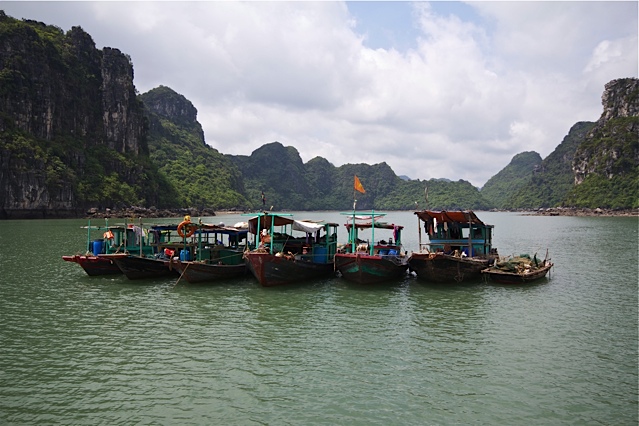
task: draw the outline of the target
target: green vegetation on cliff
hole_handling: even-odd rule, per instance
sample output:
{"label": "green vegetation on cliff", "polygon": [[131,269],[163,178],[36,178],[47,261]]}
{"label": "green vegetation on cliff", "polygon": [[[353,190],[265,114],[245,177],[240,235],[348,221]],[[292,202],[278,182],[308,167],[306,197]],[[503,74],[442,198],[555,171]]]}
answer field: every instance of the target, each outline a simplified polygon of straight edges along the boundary
{"label": "green vegetation on cliff", "polygon": [[[261,192],[264,191],[266,196],[266,209],[272,206],[277,210],[352,210],[354,197],[357,201],[357,209],[407,210],[426,207],[425,200],[425,187],[429,192],[428,208],[453,210],[460,209],[488,209],[494,206],[482,197],[477,188],[464,181],[453,182],[441,180],[422,181],[418,180],[406,181],[398,177],[386,163],[373,165],[361,164],[346,164],[337,168],[321,157],[314,158],[304,165],[295,147],[284,147],[280,142],[272,142],[256,150],[249,156],[229,156],[242,172],[248,198],[254,203],[261,201]],[[359,177],[365,189],[365,193],[354,192],[354,175]]]}
{"label": "green vegetation on cliff", "polygon": [[576,151],[594,125],[590,122],[579,122],[572,127],[568,134],[552,153],[542,161],[540,166],[529,174],[528,182],[520,187],[503,204],[504,208],[523,209],[531,209],[552,207],[560,205],[568,193],[574,185],[574,178],[572,170],[572,162]]}
{"label": "green vegetation on cliff", "polygon": [[[262,207],[261,192],[266,193],[266,208],[281,210],[350,210],[355,196],[358,209],[446,209],[535,208],[562,205],[566,206],[616,208],[639,207],[639,85],[637,79],[616,79],[606,85],[603,98],[604,112],[598,123],[576,123],[558,147],[543,162],[535,151],[517,154],[509,165],[486,183],[481,192],[468,182],[433,179],[426,181],[401,179],[387,164],[347,164],[337,167],[319,156],[304,164],[296,148],[275,142],[263,145],[250,155],[224,155],[206,144],[195,107],[188,100],[164,85],[138,96],[133,83],[133,66],[129,56],[113,48],[96,49],[93,38],[77,26],[65,33],[60,28],[33,21],[12,19],[0,11],[0,142],[0,218],[12,217],[8,212],[35,210],[81,214],[85,209],[132,206],[171,208],[253,209]],[[358,175],[367,193],[361,194],[353,191],[353,176]]]}
{"label": "green vegetation on cliff", "polygon": [[578,148],[574,158],[574,169],[580,182],[569,190],[563,204],[577,207],[622,209],[630,207],[639,209],[639,116],[613,118],[595,130],[591,136]]}
{"label": "green vegetation on cliff", "polygon": [[[20,21],[7,16],[0,10],[0,45],[5,46],[0,53],[0,140],[0,161],[3,165],[0,181],[0,210],[4,213],[15,210],[72,211],[90,206],[107,207],[144,204],[157,205],[170,201],[160,195],[163,181],[156,168],[143,153],[144,146],[122,144],[107,133],[103,117],[105,109],[127,108],[134,134],[143,133],[144,124],[141,107],[134,96],[130,104],[111,104],[101,97],[101,93],[112,91],[117,95],[133,89],[130,59],[113,48],[105,52],[97,50],[91,37],[79,27],[74,27],[65,34],[60,28],[29,20]],[[111,85],[104,82],[103,75],[118,75],[119,71],[124,75]],[[122,135],[130,135],[129,129],[122,129]],[[115,102],[127,96],[114,96]],[[104,67],[105,61],[114,68]],[[134,145],[139,141],[129,138]]]}
{"label": "green vegetation on cliff", "polygon": [[245,208],[251,205],[242,194],[244,190],[240,173],[232,163],[215,149],[205,144],[201,125],[196,120],[196,111],[190,101],[169,88],[161,86],[139,96],[146,106],[149,123],[148,144],[151,158],[165,177],[173,194],[172,207],[195,207],[199,208],[228,209],[237,207]]}
{"label": "green vegetation on cliff", "polygon": [[542,160],[541,156],[536,152],[532,151],[527,151],[515,155],[507,166],[494,176],[488,180],[481,190],[481,195],[492,202],[496,207],[502,209],[511,207],[508,202],[518,190],[529,183],[533,176],[534,172],[538,171]]}

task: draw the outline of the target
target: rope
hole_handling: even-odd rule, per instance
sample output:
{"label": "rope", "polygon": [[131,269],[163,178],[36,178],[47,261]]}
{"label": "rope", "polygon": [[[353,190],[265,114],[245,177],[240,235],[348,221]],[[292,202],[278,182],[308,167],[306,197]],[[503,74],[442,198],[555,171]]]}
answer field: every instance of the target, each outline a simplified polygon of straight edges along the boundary
{"label": "rope", "polygon": [[[182,272],[180,276],[175,283],[172,288],[174,288],[180,281],[182,277],[190,265],[192,263],[188,263],[187,265]],[[171,262],[172,264],[172,259]]]}
{"label": "rope", "polygon": [[215,259],[210,259],[213,260],[222,260],[224,259],[237,257],[240,254],[242,254],[242,252],[238,252],[238,253],[231,255],[219,257]]}

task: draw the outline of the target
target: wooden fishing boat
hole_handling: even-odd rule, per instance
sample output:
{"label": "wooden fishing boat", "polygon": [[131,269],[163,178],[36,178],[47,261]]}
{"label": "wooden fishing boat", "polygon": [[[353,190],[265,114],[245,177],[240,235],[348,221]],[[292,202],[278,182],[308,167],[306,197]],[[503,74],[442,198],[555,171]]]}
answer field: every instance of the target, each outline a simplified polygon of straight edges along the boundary
{"label": "wooden fishing boat", "polygon": [[[91,221],[82,229],[87,229],[87,241],[86,252],[82,254],[68,255],[62,256],[62,260],[79,264],[89,276],[122,274],[122,270],[115,264],[114,257],[131,253],[139,253],[146,255],[153,253],[156,249],[148,238],[144,238],[141,226],[131,223],[126,223],[109,226],[107,218],[104,226],[92,226]],[[94,238],[96,230],[101,238]]]}
{"label": "wooden fishing boat", "polygon": [[532,259],[527,255],[520,255],[520,256],[509,258],[481,271],[484,274],[496,283],[509,284],[516,284],[527,283],[535,281],[545,277],[554,265],[547,256],[543,261],[537,259],[535,255]]}
{"label": "wooden fishing boat", "polygon": [[[402,226],[381,222],[375,218],[385,217],[386,213],[372,212],[357,212],[341,213],[351,216],[351,222],[344,224],[349,233],[349,244],[335,255],[335,268],[344,279],[361,284],[373,284],[405,276],[408,268],[408,259],[402,251],[401,236]],[[386,240],[375,240],[375,230],[391,230],[393,237]],[[371,230],[371,240],[367,241],[358,239],[361,230]]]}
{"label": "wooden fishing boat", "polygon": [[233,265],[207,263],[198,261],[182,262],[174,258],[170,262],[169,267],[178,271],[182,279],[190,283],[198,283],[216,281],[245,276],[247,272],[247,268],[245,263]]}
{"label": "wooden fishing boat", "polygon": [[74,255],[66,255],[61,257],[65,261],[76,263],[82,267],[87,274],[87,275],[92,276],[111,275],[122,274],[122,272],[112,259],[108,259],[89,254],[82,255],[78,254]]}
{"label": "wooden fishing boat", "polygon": [[418,278],[431,282],[461,282],[475,280],[481,277],[481,271],[489,266],[490,259],[475,257],[471,258],[442,253],[412,253],[409,260],[409,267],[411,272],[415,272]]}
{"label": "wooden fishing boat", "polygon": [[263,212],[249,220],[249,232],[255,236],[254,249],[246,252],[244,255],[249,269],[262,286],[268,287],[295,282],[299,282],[331,276],[335,274],[333,260],[337,247],[337,224],[324,222],[294,220],[290,214],[277,214],[269,212]]}
{"label": "wooden fishing boat", "polygon": [[[494,226],[483,223],[472,211],[436,211],[425,210],[414,212],[418,219],[420,252],[412,253],[409,260],[409,267],[411,272],[415,272],[418,278],[432,282],[459,282],[475,280],[481,278],[481,271],[493,263],[498,256],[497,250],[492,247],[492,231]],[[429,243],[422,243],[422,229],[429,238]]]}
{"label": "wooden fishing boat", "polygon": [[190,217],[186,216],[180,224],[154,225],[148,228],[148,232],[138,231],[139,237],[144,240],[146,233],[149,240],[146,245],[153,247],[151,251],[145,253],[142,249],[137,253],[132,252],[121,255],[100,255],[98,256],[112,259],[128,279],[134,280],[167,276],[179,276],[179,270],[171,266],[170,262],[173,257],[177,257],[181,261],[192,261],[197,245],[195,235],[201,225],[191,222]]}
{"label": "wooden fishing boat", "polygon": [[240,243],[247,239],[248,223],[237,223],[233,227],[222,224],[218,225],[199,224],[195,233],[197,244],[195,248],[195,261],[182,261],[176,257],[172,257],[169,267],[175,269],[180,273],[180,277],[190,283],[196,283],[220,280],[244,276],[248,270],[242,255],[247,245]]}
{"label": "wooden fishing boat", "polygon": [[168,276],[179,276],[177,269],[173,269],[169,267],[170,258],[160,258],[142,257],[135,255],[122,255],[124,256],[112,257],[113,260],[125,275],[129,279],[134,280],[138,279],[153,278]]}

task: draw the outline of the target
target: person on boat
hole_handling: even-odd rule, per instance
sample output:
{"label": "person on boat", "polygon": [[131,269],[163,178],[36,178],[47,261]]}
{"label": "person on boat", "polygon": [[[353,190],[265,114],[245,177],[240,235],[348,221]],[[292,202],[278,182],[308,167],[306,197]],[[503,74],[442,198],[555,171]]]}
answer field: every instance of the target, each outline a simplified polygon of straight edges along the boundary
{"label": "person on boat", "polygon": [[260,240],[262,245],[268,244],[271,241],[270,236],[267,231],[266,229],[263,229],[261,233]]}

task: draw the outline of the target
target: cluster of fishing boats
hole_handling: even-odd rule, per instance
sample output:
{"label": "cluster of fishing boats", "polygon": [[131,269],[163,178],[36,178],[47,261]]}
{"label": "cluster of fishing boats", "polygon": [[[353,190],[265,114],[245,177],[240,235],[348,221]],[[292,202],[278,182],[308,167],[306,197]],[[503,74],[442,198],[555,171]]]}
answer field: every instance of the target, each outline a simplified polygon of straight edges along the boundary
{"label": "cluster of fishing boats", "polygon": [[[459,282],[475,280],[483,276],[500,283],[524,283],[545,277],[553,265],[547,255],[545,259],[519,257],[500,260],[496,249],[492,247],[492,225],[485,224],[471,211],[438,211],[424,210],[415,212],[419,226],[419,251],[409,254],[402,245],[403,226],[383,221],[387,213],[358,211],[343,213],[349,242],[339,245],[337,235],[339,224],[325,221],[299,220],[286,213],[259,212],[246,221],[229,226],[194,222],[187,215],[179,224],[143,226],[142,222],[100,226],[87,226],[87,253],[62,257],[66,261],[77,263],[90,275],[124,274],[129,280],[173,275],[190,283],[213,281],[252,274],[262,286],[273,286],[335,276],[360,284],[372,284],[400,278],[410,273],[425,281],[438,282]],[[102,233],[101,238],[91,239],[96,230]],[[428,236],[428,242],[422,242],[423,234]]]}

